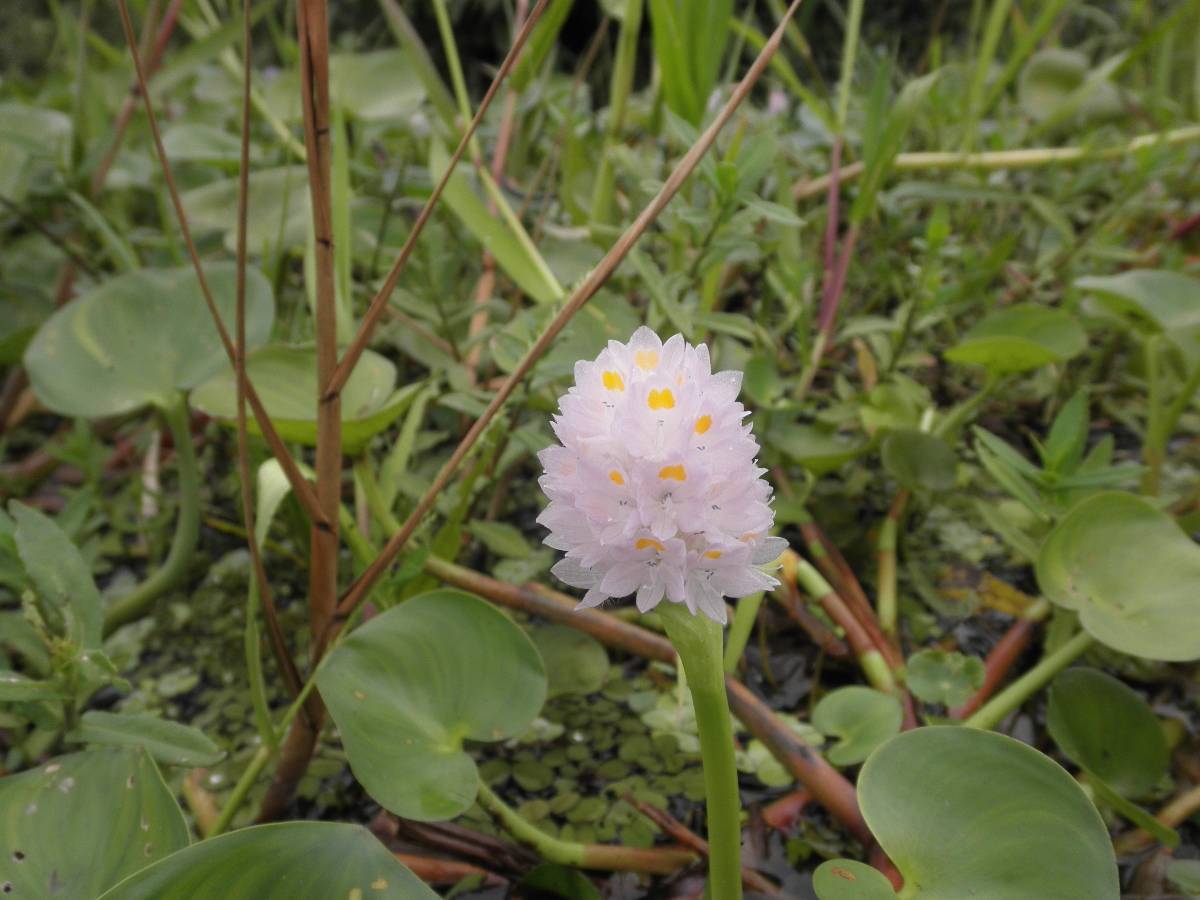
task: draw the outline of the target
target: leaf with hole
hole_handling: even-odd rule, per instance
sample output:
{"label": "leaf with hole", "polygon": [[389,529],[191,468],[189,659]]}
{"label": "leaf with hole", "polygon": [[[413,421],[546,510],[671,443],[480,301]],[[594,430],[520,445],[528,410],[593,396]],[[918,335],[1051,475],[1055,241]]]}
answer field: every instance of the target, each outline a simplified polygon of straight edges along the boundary
{"label": "leaf with hole", "polygon": [[188,845],[188,834],[182,812],[149,756],[139,749],[105,748],[56,758],[32,770],[0,779],[0,889],[6,886],[13,897],[56,897],[93,898],[130,874]]}
{"label": "leaf with hole", "polygon": [[937,650],[921,650],[909,657],[906,667],[906,684],[913,694],[925,703],[939,703],[949,707],[961,706],[983,685],[985,671],[983,661],[978,658],[960,653]]}
{"label": "leaf with hole", "polygon": [[1087,334],[1073,316],[1063,310],[1031,304],[1018,304],[991,313],[969,330],[958,344],[946,351],[945,357],[955,363],[981,366],[996,375],[1028,371],[1048,364],[1065,362],[1082,352],[1087,347]]}
{"label": "leaf with hole", "polygon": [[813,710],[812,725],[829,738],[838,738],[838,742],[823,753],[832,764],[839,766],[854,765],[866,759],[874,749],[897,733],[901,727],[903,715],[900,705],[894,697],[874,689],[858,686],[851,686],[834,690],[823,698]]}
{"label": "leaf with hole", "polygon": [[451,590],[437,590],[415,597],[361,625],[333,651],[317,676],[317,685],[340,732],[353,773],[371,796],[392,813],[423,821],[445,820],[463,813],[475,800],[478,772],[462,741],[499,741],[523,732],[539,713],[547,693],[545,666],[531,640],[499,611],[473,595]]}
{"label": "leaf with hole", "polygon": [[[865,763],[858,781],[858,799],[869,828],[905,879],[902,896],[933,900],[960,900],[965,897],[985,897],[989,900],[1027,900],[1036,896],[1065,900],[1117,900],[1119,891],[1116,862],[1106,827],[1090,800],[1070,775],[1045,755],[1007,736],[959,726],[933,726],[903,732],[880,747]],[[822,878],[821,900],[870,900],[887,895],[878,890],[853,892],[859,883]]]}
{"label": "leaf with hole", "polygon": [[67,737],[71,742],[95,745],[142,747],[158,762],[162,764],[193,767],[214,765],[224,757],[224,752],[197,728],[148,714],[128,714],[91,710],[84,713],[79,727]]}
{"label": "leaf with hole", "polygon": [[219,897],[223,900],[295,900],[299,898],[357,898],[361,900],[436,900],[437,896],[396,859],[375,836],[360,825],[306,820],[250,827],[203,841],[139,871],[103,895],[102,900],[190,900]]}
{"label": "leaf with hole", "polygon": [[[43,325],[25,352],[25,362],[34,390],[43,404],[60,415],[98,418],[131,412],[149,404],[166,407],[178,392],[191,389],[227,365],[226,356],[192,267],[167,270],[146,269],[109,279],[85,295],[60,309]],[[247,271],[246,322],[248,347],[258,346],[268,338],[275,314],[271,287],[257,269]],[[219,312],[228,330],[234,328],[235,266],[221,263],[204,267]]]}
{"label": "leaf with hole", "polygon": [[[310,346],[270,345],[247,355],[247,373],[279,434],[284,440],[314,446],[317,439],[317,413],[316,350]],[[396,373],[394,363],[370,350],[364,352],[342,391],[342,438],[345,453],[352,456],[363,450],[371,438],[391,425],[407,409],[423,383],[413,383],[395,391]],[[190,398],[193,407],[232,426],[236,421],[236,378],[232,370],[227,367],[194,390]],[[248,418],[248,429],[255,435],[262,433],[253,418]]]}
{"label": "leaf with hole", "polygon": [[1143,499],[1125,492],[1104,492],[1077,503],[1045,539],[1036,562],[1037,581],[1048,600],[1078,613],[1082,626],[1099,641],[1123,653],[1154,660],[1185,661],[1200,658],[1200,600],[1193,586],[1200,582],[1200,549],[1168,516]]}

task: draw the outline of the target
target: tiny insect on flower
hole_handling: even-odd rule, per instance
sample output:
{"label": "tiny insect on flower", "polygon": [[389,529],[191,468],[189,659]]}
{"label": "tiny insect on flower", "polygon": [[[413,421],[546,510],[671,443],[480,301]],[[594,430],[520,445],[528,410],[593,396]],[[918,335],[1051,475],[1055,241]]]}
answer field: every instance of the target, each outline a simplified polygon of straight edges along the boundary
{"label": "tiny insect on flower", "polygon": [[776,586],[778,582],[758,567],[777,559],[787,542],[767,535],[774,521],[770,487],[756,461],[759,447],[745,418],[749,412],[737,401],[741,372],[712,372],[707,346],[687,344],[680,334],[663,343],[651,329],[642,326],[625,345],[614,341],[593,361],[579,361],[575,368],[575,384],[562,398],[551,426],[560,442],[538,454],[545,472],[538,481],[551,501],[537,520],[551,531],[545,542],[567,554],[552,570],[561,581],[587,591],[580,605],[594,608],[608,599],[636,594],[637,607],[645,613],[666,599],[725,624],[725,597],[738,598]]}

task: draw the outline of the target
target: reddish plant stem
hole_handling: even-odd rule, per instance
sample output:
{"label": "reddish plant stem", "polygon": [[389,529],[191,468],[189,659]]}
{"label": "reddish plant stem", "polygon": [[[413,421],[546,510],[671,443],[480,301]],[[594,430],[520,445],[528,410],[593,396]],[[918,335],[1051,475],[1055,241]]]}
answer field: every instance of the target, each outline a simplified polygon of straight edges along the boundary
{"label": "reddish plant stem", "polygon": [[426,884],[451,886],[468,877],[482,879],[480,886],[486,888],[502,887],[508,884],[507,880],[480,867],[460,861],[398,852],[394,852],[395,858],[409,869]]}
{"label": "reddish plant stem", "polygon": [[[435,557],[426,559],[425,572],[445,582],[476,593],[504,606],[515,609],[584,631],[606,644],[645,658],[675,664],[675,649],[666,638],[638,626],[626,623],[602,611],[591,609],[575,609],[577,600],[541,585],[513,586]],[[853,786],[842,775],[784,725],[767,705],[736,679],[728,677],[726,681],[731,711],[813,795],[826,809],[860,840],[869,845],[873,840],[858,807]]]}
{"label": "reddish plant stem", "polygon": [[827,656],[837,659],[846,659],[849,655],[849,650],[844,642],[839,638],[816,616],[809,612],[794,583],[785,581],[772,595],[784,610],[787,615],[801,627]]}
{"label": "reddish plant stem", "polygon": [[768,804],[762,811],[763,820],[770,826],[779,831],[786,832],[791,831],[805,808],[813,799],[811,792],[806,789],[800,789],[789,793]]}
{"label": "reddish plant stem", "polygon": [[950,711],[950,715],[956,719],[965,719],[978,710],[995,692],[1021,655],[1029,646],[1037,626],[1048,615],[1048,606],[1042,601],[1031,607],[1015,621],[988,654],[985,660],[985,673],[983,683],[977,692],[963,705]]}

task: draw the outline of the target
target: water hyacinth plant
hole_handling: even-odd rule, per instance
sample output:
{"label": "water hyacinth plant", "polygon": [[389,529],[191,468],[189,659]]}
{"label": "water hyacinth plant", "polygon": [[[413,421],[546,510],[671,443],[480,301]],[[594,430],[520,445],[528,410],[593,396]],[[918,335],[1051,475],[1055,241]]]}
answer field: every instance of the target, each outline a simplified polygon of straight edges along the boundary
{"label": "water hyacinth plant", "polygon": [[1191,0],[982,0],[968,4],[697,0],[121,0],[0,3],[0,811],[0,896],[94,900],[366,900],[812,897],[828,900],[1115,900],[1119,896],[1200,896],[1198,713],[1200,535],[1200,124],[1200,6]]}
{"label": "water hyacinth plant", "polygon": [[695,708],[705,772],[713,892],[722,897],[740,897],[740,806],[729,711],[724,687],[722,629],[727,621],[725,598],[743,597],[775,587],[779,582],[758,567],[779,558],[787,542],[767,534],[774,522],[770,487],[756,461],[759,448],[745,419],[749,412],[736,400],[743,376],[738,371],[712,373],[708,347],[688,345],[678,333],[665,342],[644,326],[626,343],[611,341],[595,360],[575,364],[575,384],[562,399],[552,428],[561,443],[538,454],[545,471],[539,482],[551,501],[537,521],[551,530],[545,542],[567,554],[551,571],[571,587],[586,589],[579,608],[597,607],[611,598],[635,594],[640,613],[658,609],[686,673]]}

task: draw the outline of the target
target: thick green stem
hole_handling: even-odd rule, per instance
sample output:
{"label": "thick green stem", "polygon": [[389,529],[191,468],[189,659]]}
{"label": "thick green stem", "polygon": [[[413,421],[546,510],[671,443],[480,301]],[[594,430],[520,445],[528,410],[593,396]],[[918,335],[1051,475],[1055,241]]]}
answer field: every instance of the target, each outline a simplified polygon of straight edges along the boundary
{"label": "thick green stem", "polygon": [[1091,646],[1094,640],[1088,632],[1082,630],[1055,651],[1047,655],[1035,666],[987,703],[964,722],[965,726],[985,729],[993,729],[1011,712],[1019,707],[1075,659]]}
{"label": "thick green stem", "polygon": [[741,840],[741,807],[732,728],[722,663],[722,627],[705,616],[692,614],[681,604],[665,603],[658,607],[660,618],[684,668],[693,700],[701,748],[706,795],[709,853],[709,894],[722,900],[738,900],[742,895],[740,850]]}
{"label": "thick green stem", "polygon": [[736,605],[733,620],[731,624],[724,653],[724,671],[731,675],[735,674],[747,644],[765,595],[761,592],[741,599]]}
{"label": "thick green stem", "polygon": [[163,416],[175,444],[179,487],[179,505],[174,536],[167,557],[157,570],[129,593],[117,599],[107,612],[104,623],[104,635],[110,634],[117,628],[144,615],[151,604],[179,582],[193,557],[199,534],[200,518],[199,475],[190,431],[188,408],[184,395],[178,395],[172,403],[163,410]]}
{"label": "thick green stem", "polygon": [[898,617],[896,566],[896,545],[897,523],[895,518],[888,516],[882,523],[878,540],[878,571],[877,614],[881,627],[885,634],[892,635],[896,633]]}

